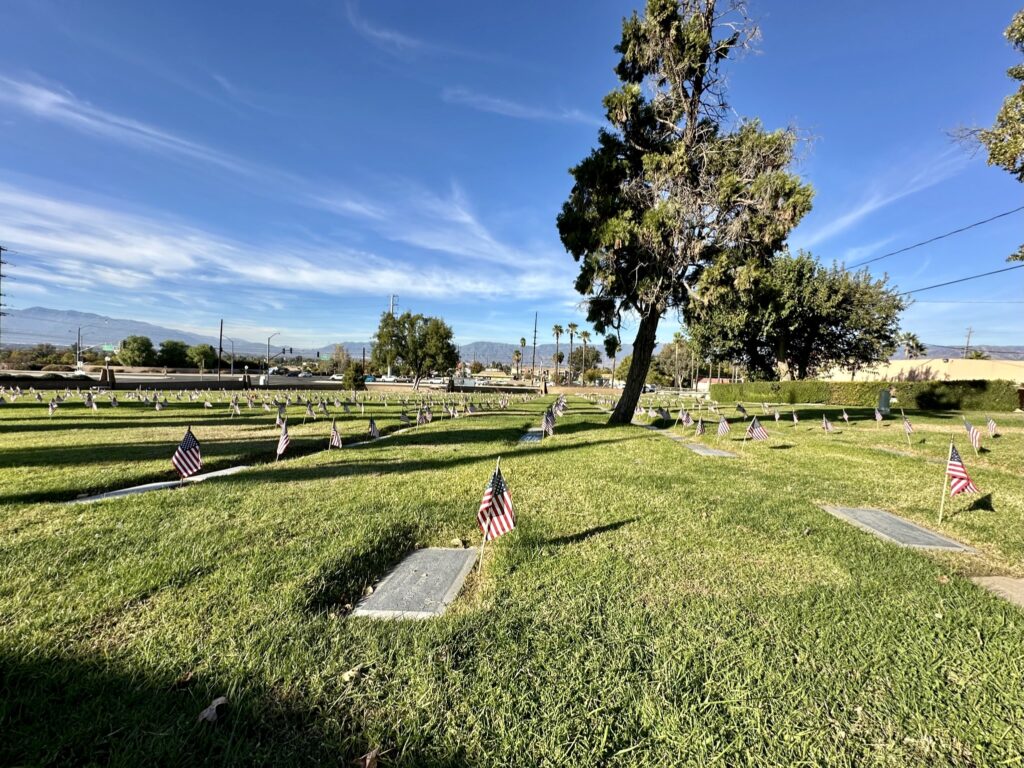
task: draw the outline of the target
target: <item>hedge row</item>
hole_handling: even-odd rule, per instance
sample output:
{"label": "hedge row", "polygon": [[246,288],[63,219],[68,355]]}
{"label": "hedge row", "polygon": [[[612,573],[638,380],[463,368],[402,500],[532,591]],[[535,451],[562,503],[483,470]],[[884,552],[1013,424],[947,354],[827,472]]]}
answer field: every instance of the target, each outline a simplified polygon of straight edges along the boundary
{"label": "hedge row", "polygon": [[720,402],[735,402],[812,403],[872,407],[877,404],[879,391],[888,385],[897,403],[906,407],[933,410],[949,410],[956,409],[990,411],[1012,411],[1019,406],[1018,385],[1013,381],[996,380],[870,382],[813,381],[757,382],[734,384],[711,384],[711,398]]}

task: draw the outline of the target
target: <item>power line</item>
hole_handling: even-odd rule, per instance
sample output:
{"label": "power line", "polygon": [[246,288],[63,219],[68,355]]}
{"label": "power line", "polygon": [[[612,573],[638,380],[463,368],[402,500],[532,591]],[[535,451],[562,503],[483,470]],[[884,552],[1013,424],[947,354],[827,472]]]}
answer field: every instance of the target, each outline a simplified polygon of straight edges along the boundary
{"label": "power line", "polygon": [[950,285],[956,284],[983,277],[1023,268],[1024,264],[1018,265],[962,278],[900,293],[899,296],[904,296]]}
{"label": "power line", "polygon": [[1014,209],[995,215],[991,217],[959,228],[951,231],[928,239],[881,255],[876,257],[859,262],[845,269],[850,270],[888,258],[963,232],[1024,210],[1024,205]]}

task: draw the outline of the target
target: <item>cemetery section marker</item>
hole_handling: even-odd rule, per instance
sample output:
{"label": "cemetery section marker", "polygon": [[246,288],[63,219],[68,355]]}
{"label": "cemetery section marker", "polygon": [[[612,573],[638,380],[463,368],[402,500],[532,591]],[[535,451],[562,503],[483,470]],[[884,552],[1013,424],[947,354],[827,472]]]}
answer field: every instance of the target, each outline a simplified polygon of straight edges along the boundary
{"label": "cemetery section marker", "polygon": [[413,552],[380,581],[372,593],[360,601],[351,615],[382,619],[426,619],[441,615],[458,594],[476,559],[477,549],[426,548]]}
{"label": "cemetery section marker", "polygon": [[822,509],[831,514],[879,537],[905,547],[954,551],[972,553],[976,550],[952,539],[947,538],[895,515],[880,510],[827,505],[823,505]]}

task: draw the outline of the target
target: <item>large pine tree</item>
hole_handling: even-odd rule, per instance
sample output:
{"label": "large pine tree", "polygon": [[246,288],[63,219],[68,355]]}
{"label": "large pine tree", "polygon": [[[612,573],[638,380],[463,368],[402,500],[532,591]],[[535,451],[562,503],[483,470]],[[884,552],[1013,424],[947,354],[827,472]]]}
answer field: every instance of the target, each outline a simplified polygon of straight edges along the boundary
{"label": "large pine tree", "polygon": [[575,288],[587,297],[588,319],[601,334],[615,332],[627,318],[637,323],[632,360],[623,392],[610,422],[629,423],[650,365],[660,318],[672,308],[686,314],[689,304],[711,286],[741,285],[783,245],[788,234],[810,208],[812,190],[789,171],[797,136],[790,130],[764,131],[757,121],[733,121],[726,104],[721,64],[756,33],[737,1],[721,8],[714,0],[648,0],[643,19],[634,14],[624,21],[616,71],[622,85],[603,99],[611,129],[599,131],[598,146],[571,171],[576,182],[557,220],[562,243],[581,265]]}

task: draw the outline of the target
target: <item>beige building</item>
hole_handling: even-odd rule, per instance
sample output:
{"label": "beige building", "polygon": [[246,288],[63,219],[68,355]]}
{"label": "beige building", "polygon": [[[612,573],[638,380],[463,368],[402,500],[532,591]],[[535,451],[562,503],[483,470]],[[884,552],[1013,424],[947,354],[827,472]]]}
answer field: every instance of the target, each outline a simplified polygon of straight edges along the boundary
{"label": "beige building", "polygon": [[1024,385],[1024,361],[1004,360],[982,360],[951,358],[920,358],[916,359],[895,360],[860,370],[852,378],[849,370],[835,369],[819,377],[824,380],[847,381],[901,381],[914,380],[937,381],[972,380],[1009,380]]}

